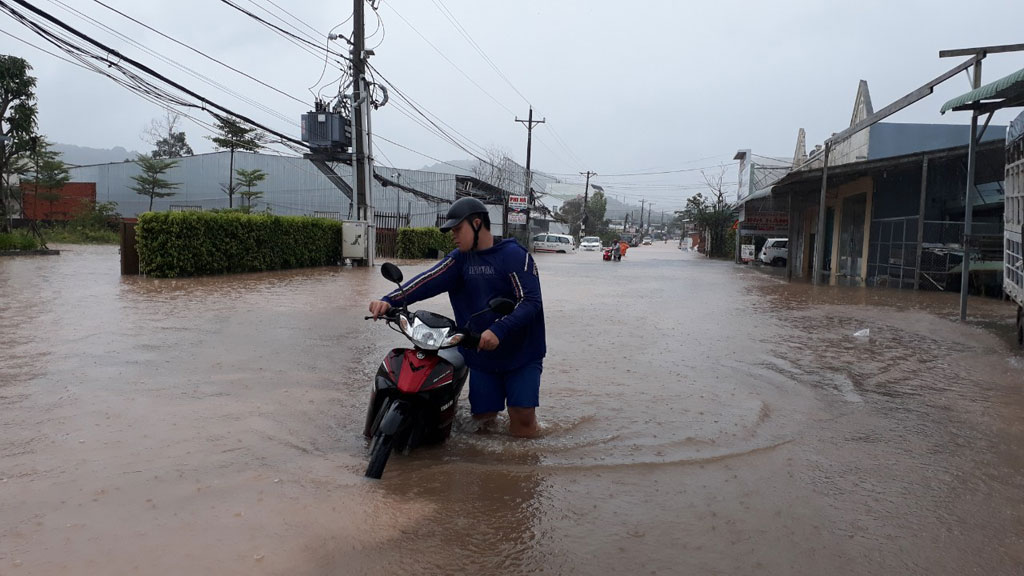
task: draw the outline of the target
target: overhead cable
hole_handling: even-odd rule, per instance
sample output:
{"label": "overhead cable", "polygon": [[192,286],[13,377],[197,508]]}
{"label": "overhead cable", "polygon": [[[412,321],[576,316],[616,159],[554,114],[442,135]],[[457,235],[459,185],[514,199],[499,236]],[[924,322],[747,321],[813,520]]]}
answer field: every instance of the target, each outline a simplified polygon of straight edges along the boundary
{"label": "overhead cable", "polygon": [[93,0],[94,2],[151,31],[165,38],[200,55],[207,59],[227,68],[257,83],[297,102],[304,104],[308,103],[295,97],[248,74],[211,56],[168,35],[106,4],[100,0]]}

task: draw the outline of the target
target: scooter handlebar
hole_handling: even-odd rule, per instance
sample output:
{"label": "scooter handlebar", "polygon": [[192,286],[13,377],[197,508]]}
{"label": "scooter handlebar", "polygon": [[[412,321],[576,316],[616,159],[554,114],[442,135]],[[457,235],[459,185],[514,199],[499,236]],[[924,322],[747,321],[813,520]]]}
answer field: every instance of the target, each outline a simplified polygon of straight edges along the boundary
{"label": "scooter handlebar", "polygon": [[466,348],[473,349],[477,348],[479,344],[481,335],[478,333],[472,332],[463,332],[463,339],[459,342],[459,346]]}
{"label": "scooter handlebar", "polygon": [[[392,321],[398,321],[400,309],[396,307],[392,307],[386,312],[378,316],[377,319],[382,319]],[[368,315],[369,316],[364,316],[364,320],[375,320],[374,316]]]}

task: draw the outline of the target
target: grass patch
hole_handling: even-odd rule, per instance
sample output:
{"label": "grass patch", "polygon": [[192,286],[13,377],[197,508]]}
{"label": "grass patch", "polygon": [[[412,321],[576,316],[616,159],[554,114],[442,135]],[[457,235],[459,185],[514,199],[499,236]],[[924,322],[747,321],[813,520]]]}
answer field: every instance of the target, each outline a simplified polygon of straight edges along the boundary
{"label": "grass patch", "polygon": [[120,240],[118,233],[106,227],[91,227],[71,225],[57,226],[42,231],[47,242],[66,244],[119,244]]}
{"label": "grass patch", "polygon": [[28,233],[18,230],[16,230],[11,233],[0,233],[0,251],[29,250],[34,250],[39,248],[39,244],[37,238]]}

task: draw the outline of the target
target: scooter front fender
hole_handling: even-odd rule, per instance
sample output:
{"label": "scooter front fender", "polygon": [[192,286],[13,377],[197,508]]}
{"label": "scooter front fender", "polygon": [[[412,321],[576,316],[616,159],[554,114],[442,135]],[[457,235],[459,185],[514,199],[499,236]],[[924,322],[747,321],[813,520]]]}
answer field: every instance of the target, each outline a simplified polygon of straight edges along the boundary
{"label": "scooter front fender", "polygon": [[390,404],[387,411],[382,418],[378,431],[383,434],[390,435],[395,435],[407,429],[413,421],[414,411],[413,407],[409,402],[401,400],[396,400]]}

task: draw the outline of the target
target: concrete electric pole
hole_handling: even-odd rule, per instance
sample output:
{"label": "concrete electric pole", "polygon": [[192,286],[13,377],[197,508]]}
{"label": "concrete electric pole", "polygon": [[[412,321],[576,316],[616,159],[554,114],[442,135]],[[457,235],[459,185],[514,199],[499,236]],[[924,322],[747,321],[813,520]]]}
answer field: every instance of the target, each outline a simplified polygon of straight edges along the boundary
{"label": "concrete electric pole", "polygon": [[[528,120],[521,120],[516,116],[515,122],[522,123],[527,127],[528,133],[527,151],[526,158],[525,193],[528,203],[526,211],[527,218],[526,223],[526,246],[528,250],[531,248],[530,243],[531,234],[530,229],[530,213],[532,209],[534,201],[532,191],[531,151],[532,145],[532,130],[535,125],[545,123],[546,118],[538,121],[533,121],[533,115],[532,106],[530,106]],[[508,233],[503,229],[503,234]],[[508,201],[506,198],[506,206]]]}
{"label": "concrete electric pole", "polygon": [[365,49],[364,0],[354,0],[353,17],[352,73],[353,79],[353,139],[354,143],[353,166],[353,178],[357,207],[356,219],[366,221],[367,245],[367,255],[366,262],[368,266],[374,266],[376,229],[374,219],[371,188],[372,182],[372,161],[371,142],[369,136],[370,112],[370,97],[365,78],[365,60],[369,53]]}
{"label": "concrete electric pole", "polygon": [[[587,210],[589,194],[589,180],[591,176],[595,176],[598,174],[589,170],[586,172],[579,173],[586,176],[585,192],[584,197],[583,209],[581,217],[581,224],[580,237],[584,236],[583,232],[585,231],[587,216]],[[579,237],[576,241],[579,242]]]}

